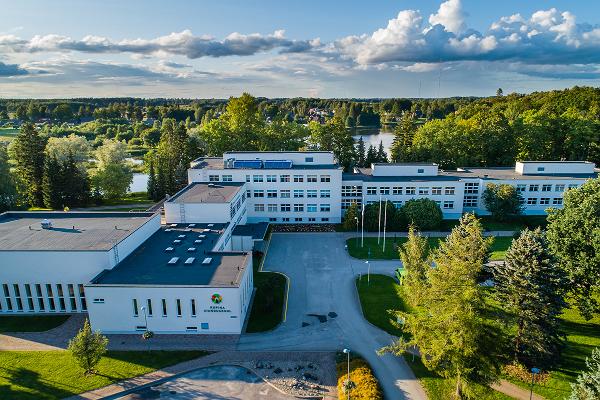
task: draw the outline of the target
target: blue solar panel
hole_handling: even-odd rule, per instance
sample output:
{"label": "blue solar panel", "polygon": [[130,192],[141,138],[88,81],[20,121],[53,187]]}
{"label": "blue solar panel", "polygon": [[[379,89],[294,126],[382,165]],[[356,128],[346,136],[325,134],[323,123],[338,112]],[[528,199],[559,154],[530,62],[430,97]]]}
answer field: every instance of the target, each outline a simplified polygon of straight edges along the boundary
{"label": "blue solar panel", "polygon": [[260,160],[235,160],[233,163],[233,168],[249,168],[258,169],[262,167],[262,161]]}
{"label": "blue solar panel", "polygon": [[292,168],[292,161],[288,160],[266,160],[264,163],[264,168],[268,169],[273,168],[282,168],[287,169]]}

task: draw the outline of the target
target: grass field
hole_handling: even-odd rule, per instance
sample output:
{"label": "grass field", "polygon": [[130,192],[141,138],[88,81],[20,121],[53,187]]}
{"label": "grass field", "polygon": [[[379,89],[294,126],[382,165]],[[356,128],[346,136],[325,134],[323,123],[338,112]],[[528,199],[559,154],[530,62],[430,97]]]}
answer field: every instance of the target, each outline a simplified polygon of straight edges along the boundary
{"label": "grass field", "polygon": [[14,137],[18,134],[19,130],[20,129],[8,128],[0,128],[0,142],[3,141],[10,141],[14,139]]}
{"label": "grass field", "polygon": [[198,351],[165,352],[161,351],[141,352],[108,352],[97,366],[97,374],[85,377],[81,368],[76,365],[70,353],[66,351],[17,351],[5,351],[0,353],[0,398],[4,400],[18,400],[59,399],[111,384],[121,380],[144,374],[163,367],[206,355],[206,352]]}
{"label": "grass field", "polygon": [[47,331],[60,325],[66,321],[69,317],[68,315],[30,316],[24,315],[22,316],[0,316],[0,333],[5,332],[36,332]]}
{"label": "grass field", "polygon": [[[347,239],[346,242],[350,256],[361,259],[399,259],[398,247],[405,243],[407,238],[403,237],[391,238],[386,239],[386,248],[383,252],[382,240],[378,246],[376,237],[364,238],[364,247],[361,247],[361,239],[353,238]],[[491,250],[490,260],[500,260],[504,259],[506,251],[510,245],[513,237],[496,237],[492,245]],[[433,249],[437,247],[443,238],[437,238],[427,237],[428,245]]]}
{"label": "grass field", "polygon": [[248,333],[264,332],[275,328],[282,320],[286,294],[287,280],[284,275],[272,272],[264,272],[258,271],[261,260],[261,256],[254,256],[253,259],[254,286],[256,290],[246,329]]}

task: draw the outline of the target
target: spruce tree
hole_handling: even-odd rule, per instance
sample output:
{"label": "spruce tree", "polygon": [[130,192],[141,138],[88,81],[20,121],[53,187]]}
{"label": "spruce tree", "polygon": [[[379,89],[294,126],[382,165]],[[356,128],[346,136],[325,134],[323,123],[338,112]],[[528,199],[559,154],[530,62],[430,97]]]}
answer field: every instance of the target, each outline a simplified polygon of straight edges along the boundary
{"label": "spruce tree", "polygon": [[404,112],[404,113],[400,122],[395,129],[395,137],[392,145],[390,149],[392,162],[405,162],[410,161],[410,153],[415,131],[414,115],[410,112]]}
{"label": "spruce tree", "polygon": [[43,185],[42,183],[44,205],[46,208],[55,209],[60,209],[64,207],[63,199],[64,193],[64,179],[63,170],[61,165],[55,156],[50,156],[45,159],[43,178]]}
{"label": "spruce tree", "polygon": [[373,145],[370,145],[366,154],[365,163],[365,167],[371,167],[371,164],[376,163],[377,163],[377,151]]}
{"label": "spruce tree", "polygon": [[496,285],[496,297],[512,317],[516,328],[512,338],[512,354],[515,361],[529,367],[542,367],[547,370],[557,361],[564,343],[564,336],[561,332],[559,316],[566,305],[564,297],[568,282],[564,271],[558,266],[548,250],[545,234],[538,228],[534,231],[526,229],[512,243],[506,254],[506,262],[493,266],[493,274]]}
{"label": "spruce tree", "polygon": [[357,166],[360,167],[365,167],[366,153],[366,149],[364,141],[362,137],[361,135],[358,141],[356,150],[357,156]]}
{"label": "spruce tree", "polygon": [[581,373],[577,378],[577,382],[571,385],[572,392],[568,400],[595,400],[600,399],[600,348],[595,348],[589,358],[586,358],[586,370]]}
{"label": "spruce tree", "polygon": [[381,163],[385,163],[389,162],[387,155],[384,149],[384,147],[382,141],[380,141],[380,143],[378,147],[376,159],[377,159],[377,162]]}
{"label": "spruce tree", "polygon": [[428,272],[431,267],[431,261],[429,257],[429,246],[426,238],[422,237],[416,228],[412,224],[409,228],[407,241],[399,248],[399,254],[403,268],[407,270],[407,274],[403,281],[403,286],[406,288],[404,292],[407,297],[408,302],[412,307],[416,307],[427,288],[427,276]]}
{"label": "spruce tree", "polygon": [[42,207],[44,202],[42,185],[44,166],[44,155],[45,141],[38,133],[32,123],[27,123],[22,126],[20,131],[11,144],[10,149],[11,155],[16,164],[15,170],[20,183],[24,186],[23,190],[28,203],[32,206],[37,207]]}
{"label": "spruce tree", "polygon": [[80,207],[87,204],[91,196],[89,178],[85,169],[77,164],[73,154],[69,154],[68,159],[64,162],[62,167],[64,180],[64,197],[63,201],[65,206],[72,207]]}
{"label": "spruce tree", "polygon": [[15,182],[11,172],[10,171],[10,166],[8,162],[8,155],[6,146],[0,143],[0,213],[14,208],[17,204],[18,197]]}
{"label": "spruce tree", "polygon": [[158,195],[157,197],[158,192],[157,183],[154,167],[154,162],[152,158],[149,162],[148,176],[147,189],[147,197],[153,200],[159,200]]}

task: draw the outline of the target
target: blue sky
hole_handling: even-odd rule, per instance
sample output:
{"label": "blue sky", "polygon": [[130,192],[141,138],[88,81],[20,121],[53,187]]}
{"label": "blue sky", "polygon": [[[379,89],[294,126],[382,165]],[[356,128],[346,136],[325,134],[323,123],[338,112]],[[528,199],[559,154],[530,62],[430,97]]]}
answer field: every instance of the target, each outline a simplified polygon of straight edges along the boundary
{"label": "blue sky", "polygon": [[310,96],[327,97],[420,97],[492,95],[499,86],[506,92],[527,92],[580,85],[597,86],[600,78],[600,3],[586,0],[506,1],[496,2],[476,0],[418,1],[181,1],[8,1],[0,0],[3,24],[0,28],[0,97],[136,96],[149,97],[226,97],[246,91],[259,96],[278,97]]}

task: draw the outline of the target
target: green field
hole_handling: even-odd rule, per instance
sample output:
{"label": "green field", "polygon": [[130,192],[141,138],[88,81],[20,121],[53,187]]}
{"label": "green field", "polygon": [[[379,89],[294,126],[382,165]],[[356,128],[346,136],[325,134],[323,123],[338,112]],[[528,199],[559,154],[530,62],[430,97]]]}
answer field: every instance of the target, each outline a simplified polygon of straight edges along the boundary
{"label": "green field", "polygon": [[61,325],[70,317],[66,315],[30,316],[24,315],[22,316],[0,316],[0,333],[5,332],[37,332],[46,331]]}
{"label": "green field", "polygon": [[[399,259],[398,247],[407,241],[406,237],[387,238],[385,252],[383,250],[383,240],[378,246],[376,237],[364,238],[364,246],[361,247],[361,238],[351,238],[346,240],[346,244],[348,248],[349,255],[355,258],[364,259],[389,259],[387,260]],[[491,251],[490,260],[503,260],[506,252],[512,241],[512,237],[496,237],[491,247]],[[427,237],[428,245],[433,249],[437,247],[443,238],[439,238]]]}
{"label": "green field", "polygon": [[190,351],[172,352],[162,351],[140,352],[108,352],[96,368],[97,374],[85,377],[81,368],[77,366],[69,351],[2,351],[0,355],[0,399],[7,400],[18,400],[59,399],[111,384],[121,380],[144,374],[164,367],[206,355],[204,351]]}
{"label": "green field", "polygon": [[5,141],[9,141],[13,140],[16,135],[18,134],[19,130],[20,129],[8,128],[0,128],[0,142]]}

